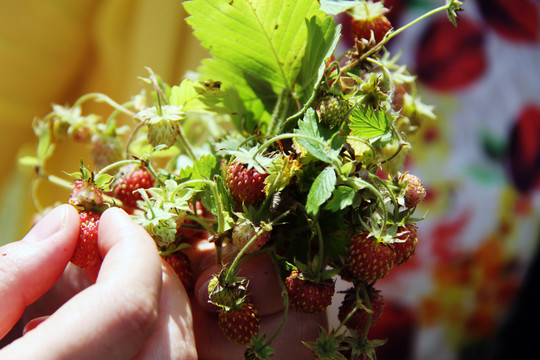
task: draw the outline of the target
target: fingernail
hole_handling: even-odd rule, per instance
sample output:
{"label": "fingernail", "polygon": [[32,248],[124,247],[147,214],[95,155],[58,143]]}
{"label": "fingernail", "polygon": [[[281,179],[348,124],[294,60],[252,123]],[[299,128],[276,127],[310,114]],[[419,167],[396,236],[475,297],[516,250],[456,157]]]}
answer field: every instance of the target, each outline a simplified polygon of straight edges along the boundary
{"label": "fingernail", "polygon": [[52,210],[39,221],[24,238],[24,241],[30,241],[35,242],[45,240],[50,238],[60,231],[61,231],[64,225],[67,215],[67,205],[62,205]]}
{"label": "fingernail", "polygon": [[48,318],[50,316],[43,316],[34,319],[28,322],[26,326],[24,327],[23,331],[23,335],[34,329]]}

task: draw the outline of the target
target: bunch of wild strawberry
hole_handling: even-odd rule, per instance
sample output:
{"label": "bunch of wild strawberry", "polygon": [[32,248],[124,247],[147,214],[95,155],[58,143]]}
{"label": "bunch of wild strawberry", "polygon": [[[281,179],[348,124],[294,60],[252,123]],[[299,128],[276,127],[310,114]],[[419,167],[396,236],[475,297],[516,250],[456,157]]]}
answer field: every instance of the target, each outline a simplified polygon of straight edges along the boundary
{"label": "bunch of wild strawberry", "polygon": [[[38,140],[37,155],[21,161],[36,168],[37,181],[48,180],[73,189],[69,201],[81,211],[80,241],[72,261],[82,267],[99,266],[100,260],[96,242],[100,213],[108,206],[122,207],[151,234],[161,255],[171,264],[188,290],[194,283],[190,260],[185,250],[202,240],[215,244],[217,261],[223,268],[208,282],[209,301],[219,307],[219,325],[230,341],[246,347],[246,359],[270,358],[272,336],[261,335],[257,304],[250,299],[249,276],[238,276],[240,265],[248,258],[264,252],[274,260],[283,291],[285,306],[306,313],[321,313],[333,302],[336,275],[351,284],[339,309],[339,327],[322,331],[317,341],[305,343],[320,359],[373,358],[378,341],[367,340],[370,327],[382,316],[384,300],[375,283],[412,256],[418,243],[415,210],[427,194],[419,178],[403,170],[404,161],[411,148],[409,139],[423,122],[434,118],[431,107],[424,105],[417,96],[414,77],[383,47],[388,40],[410,25],[394,31],[384,15],[386,10],[381,2],[293,0],[265,1],[265,11],[274,12],[297,5],[289,19],[266,17],[243,29],[226,28],[231,19],[243,24],[258,14],[251,2],[214,0],[212,9],[205,6],[208,0],[192,0],[184,3],[196,35],[214,56],[200,69],[199,80],[187,79],[172,88],[150,70],[145,82],[150,90],[121,105],[103,94],[84,95],[71,107],[55,106],[51,114],[33,123]],[[53,156],[56,143],[72,140],[89,148],[94,172],[82,165],[74,184],[46,171],[46,162]],[[331,15],[349,12],[356,38],[355,46],[340,56],[334,54],[341,32]],[[82,105],[89,100],[110,104],[113,112],[104,120],[93,114],[83,116]],[[264,38],[269,42],[253,49],[223,36],[228,30],[248,40]],[[445,9],[453,22],[461,2],[448,0]],[[270,39],[264,37],[270,28],[276,34]]]}

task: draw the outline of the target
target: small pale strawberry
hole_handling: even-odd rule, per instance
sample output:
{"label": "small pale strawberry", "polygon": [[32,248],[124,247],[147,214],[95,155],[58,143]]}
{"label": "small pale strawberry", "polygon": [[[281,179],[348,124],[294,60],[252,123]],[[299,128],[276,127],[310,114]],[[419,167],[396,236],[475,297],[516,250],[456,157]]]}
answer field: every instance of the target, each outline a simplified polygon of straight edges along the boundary
{"label": "small pale strawberry", "polygon": [[391,248],[386,244],[379,240],[373,237],[369,237],[367,233],[362,233],[352,237],[347,253],[346,262],[351,275],[358,279],[369,283],[384,278],[393,267],[395,255]]}
{"label": "small pale strawberry", "polygon": [[142,121],[147,127],[147,138],[150,144],[155,147],[162,145],[168,148],[176,144],[180,131],[180,121],[185,118],[185,114],[181,109],[181,107],[170,105],[163,105],[158,108],[154,107],[150,107],[143,110],[136,114],[136,118]]}
{"label": "small pale strawberry", "polygon": [[408,208],[413,208],[417,206],[421,202],[426,198],[426,192],[425,188],[420,180],[417,176],[408,173],[404,173],[399,175],[398,182],[404,186],[405,186],[405,194],[404,192],[405,206]]}
{"label": "small pale strawberry", "polygon": [[98,205],[103,204],[103,195],[101,190],[95,185],[93,181],[89,180],[74,180],[74,186],[69,198],[69,204],[76,206],[81,206],[87,208],[94,207]]}
{"label": "small pale strawberry", "polygon": [[[345,323],[348,328],[358,333],[363,334],[368,326],[368,320],[369,322],[370,328],[376,324],[380,319],[384,310],[384,300],[380,292],[372,287],[368,287],[367,290],[368,291],[369,305],[360,299],[364,306],[358,306],[356,310],[353,314]],[[347,291],[338,312],[338,319],[343,322],[356,306],[356,297],[354,288]],[[366,311],[366,308],[371,310],[371,320],[369,317],[370,314]]]}
{"label": "small pale strawberry", "polygon": [[101,169],[108,165],[123,159],[124,146],[121,140],[118,136],[114,136],[100,133],[101,134],[95,134],[92,136],[91,143],[92,147],[91,154],[94,164],[97,169]]}
{"label": "small pale strawberry", "polygon": [[251,342],[253,336],[257,336],[260,328],[260,318],[254,306],[250,302],[244,301],[238,305],[227,309],[221,307],[218,313],[218,324],[221,329],[228,339],[236,344],[248,347]]}
{"label": "small pale strawberry", "polygon": [[191,262],[189,258],[183,251],[178,251],[172,254],[162,256],[165,261],[170,265],[178,276],[185,288],[188,290],[192,288],[194,283],[193,271],[191,266]]}
{"label": "small pale strawberry", "polygon": [[351,9],[350,14],[352,18],[351,21],[351,31],[356,38],[370,40],[372,35],[377,43],[383,39],[385,35],[392,27],[390,22],[385,15],[388,11],[381,2],[364,1],[359,3]]}
{"label": "small pale strawberry", "polygon": [[267,176],[265,173],[261,174],[254,168],[249,168],[245,165],[238,162],[233,162],[226,167],[226,179],[231,195],[236,202],[249,204],[255,206],[264,199],[266,195],[264,191],[265,186],[264,181]]}
{"label": "small pale strawberry", "polygon": [[331,304],[335,289],[335,283],[331,278],[318,283],[305,279],[302,273],[297,270],[293,270],[289,276],[285,279],[285,287],[288,294],[289,302],[293,308],[300,312],[309,313],[317,313],[323,311]]}
{"label": "small pale strawberry", "polygon": [[99,213],[92,211],[79,211],[80,223],[80,227],[78,240],[73,254],[70,261],[77,266],[84,268],[92,267],[98,265],[101,261],[100,254],[98,248],[98,230],[100,215]]}
{"label": "small pale strawberry", "polygon": [[[234,226],[232,233],[232,242],[236,249],[241,249],[262,230],[260,226],[256,226],[251,222],[246,220]],[[247,254],[252,253],[260,249],[267,243],[270,238],[271,231],[263,231],[254,241],[249,247],[246,251]]]}
{"label": "small pale strawberry", "polygon": [[128,165],[119,169],[119,175],[113,186],[113,195],[121,201],[125,207],[132,209],[137,207],[137,201],[142,200],[142,195],[135,190],[142,189],[147,189],[153,187],[155,183],[155,179],[151,172],[145,166]]}
{"label": "small pale strawberry", "polygon": [[397,237],[398,241],[394,242],[392,246],[395,256],[395,264],[400,265],[404,263],[410,259],[414,255],[415,251],[418,241],[417,233],[417,229],[416,225],[412,223],[409,223],[404,226],[398,228],[397,233]]}

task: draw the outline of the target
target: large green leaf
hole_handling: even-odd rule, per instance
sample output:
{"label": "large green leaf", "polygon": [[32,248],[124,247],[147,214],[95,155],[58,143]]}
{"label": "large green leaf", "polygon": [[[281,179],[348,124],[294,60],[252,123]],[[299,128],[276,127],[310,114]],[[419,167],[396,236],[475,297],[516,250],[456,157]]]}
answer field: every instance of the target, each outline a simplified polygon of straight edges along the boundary
{"label": "large green leaf", "polygon": [[229,62],[238,68],[238,73],[246,73],[256,78],[262,79],[282,89],[292,90],[293,83],[300,69],[303,54],[305,49],[307,36],[306,18],[310,18],[317,12],[319,5],[317,0],[193,0],[183,3],[186,10],[191,16],[185,20],[193,27],[195,36],[200,39],[203,46],[209,49],[214,58]]}
{"label": "large green leaf", "polygon": [[[183,3],[190,16],[185,20],[194,28],[194,33],[205,48],[209,49],[213,57],[204,61],[200,72],[205,78],[223,81],[225,86],[233,86],[244,103],[231,104],[237,107],[232,109],[237,115],[236,123],[249,131],[268,122],[277,102],[278,94],[284,93],[289,95],[295,93],[295,85],[302,66],[308,40],[308,20],[315,16],[325,17],[324,12],[318,10],[319,4],[316,0],[192,0]],[[321,38],[317,40],[327,44],[327,38]],[[327,37],[327,30],[317,32]],[[311,33],[318,33],[311,28]],[[302,88],[308,89],[303,83]]]}
{"label": "large green leaf", "polygon": [[326,66],[325,59],[329,58],[334,51],[340,38],[340,27],[336,27],[333,17],[321,17],[315,16],[306,21],[308,32],[308,37],[306,46],[305,55],[302,60],[302,66],[297,81],[296,92],[300,95],[302,103],[308,103],[308,99],[314,95],[314,88],[323,76]]}

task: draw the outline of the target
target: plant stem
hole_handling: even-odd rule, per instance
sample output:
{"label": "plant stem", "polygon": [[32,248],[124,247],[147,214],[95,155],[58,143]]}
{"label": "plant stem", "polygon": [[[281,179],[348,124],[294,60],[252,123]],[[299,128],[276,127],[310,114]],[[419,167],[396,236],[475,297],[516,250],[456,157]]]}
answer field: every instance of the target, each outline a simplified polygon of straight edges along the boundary
{"label": "plant stem", "polygon": [[108,104],[119,111],[131,117],[135,117],[135,113],[129,110],[125,107],[119,104],[106,95],[99,93],[88,93],[79,98],[73,105],[73,107],[79,106],[83,103],[91,99],[95,99],[96,102],[104,102]]}

